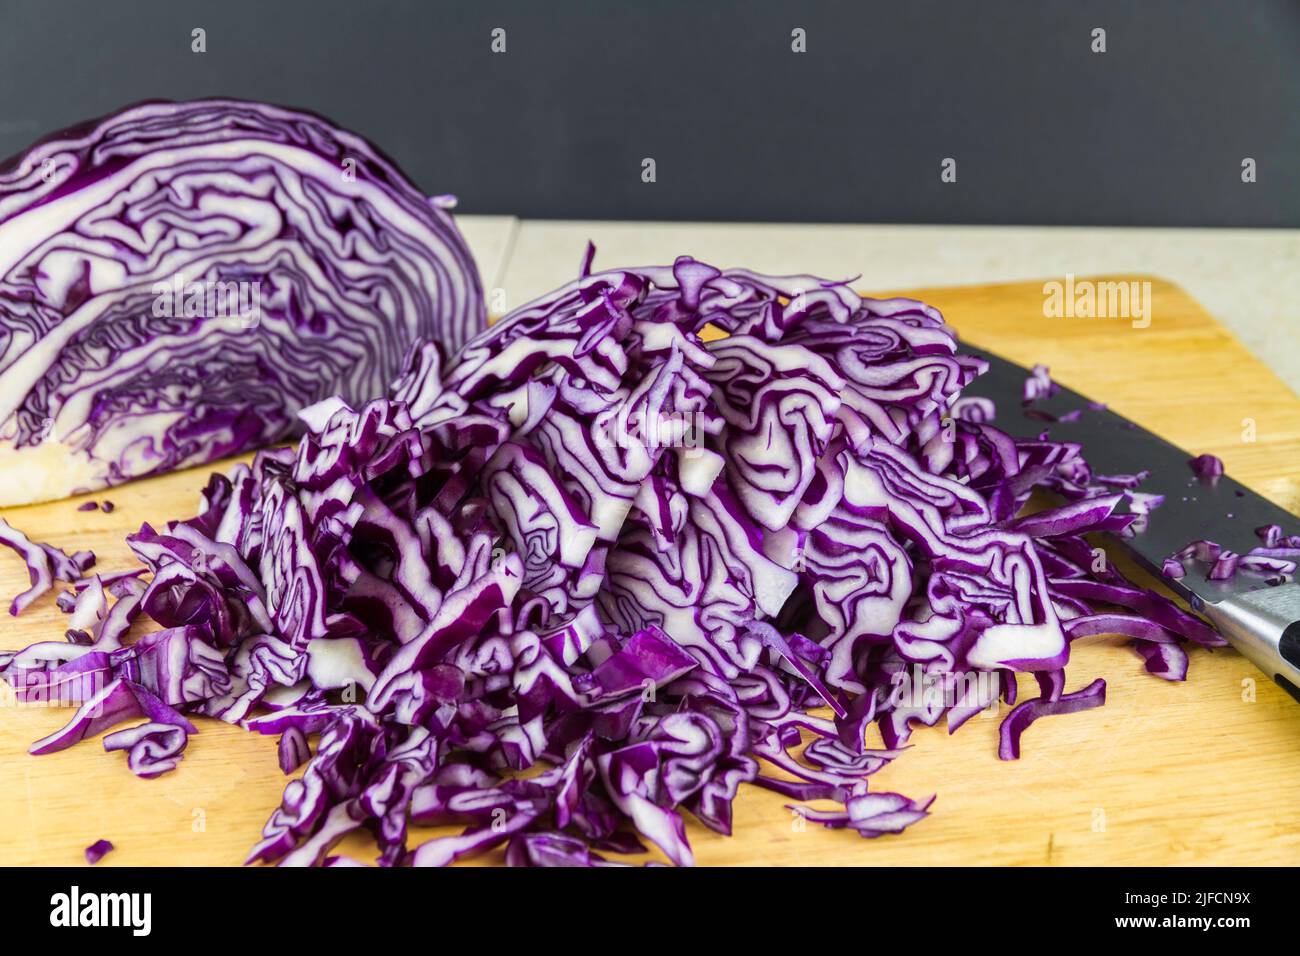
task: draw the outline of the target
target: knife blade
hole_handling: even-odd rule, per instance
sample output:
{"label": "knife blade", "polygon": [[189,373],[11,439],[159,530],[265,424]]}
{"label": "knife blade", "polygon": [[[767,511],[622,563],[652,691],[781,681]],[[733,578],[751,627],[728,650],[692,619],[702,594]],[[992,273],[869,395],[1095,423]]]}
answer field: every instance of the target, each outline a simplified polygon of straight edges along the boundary
{"label": "knife blade", "polygon": [[1240,572],[1228,581],[1210,581],[1202,564],[1187,561],[1187,573],[1179,580],[1163,575],[1163,561],[1195,540],[1210,540],[1241,555],[1260,543],[1254,529],[1274,523],[1296,532],[1300,519],[1225,474],[1214,485],[1200,481],[1187,464],[1193,455],[1063,385],[1055,395],[1037,400],[1029,408],[1058,417],[1077,408],[1082,412],[1075,420],[1048,421],[1026,414],[1022,390],[1029,373],[1025,368],[966,342],[965,351],[989,362],[989,370],[963,390],[963,395],[986,397],[994,402],[997,414],[991,424],[1014,437],[1033,438],[1047,431],[1051,440],[1078,442],[1094,474],[1111,475],[1150,471],[1139,490],[1164,496],[1164,503],[1151,511],[1144,529],[1131,537],[1112,536],[1163,583],[1211,621],[1237,649],[1300,703],[1300,583],[1268,584],[1262,577]]}

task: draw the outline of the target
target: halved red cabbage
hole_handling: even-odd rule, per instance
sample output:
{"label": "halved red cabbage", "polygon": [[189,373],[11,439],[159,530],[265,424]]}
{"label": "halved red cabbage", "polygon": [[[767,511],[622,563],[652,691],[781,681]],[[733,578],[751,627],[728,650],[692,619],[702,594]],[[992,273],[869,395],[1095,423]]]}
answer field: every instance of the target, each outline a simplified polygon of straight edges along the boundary
{"label": "halved red cabbage", "polygon": [[428,199],[373,145],[310,113],[232,100],[144,103],[48,137],[0,169],[0,505],[46,500],[210,460],[287,438],[301,430],[296,411],[335,394],[355,404],[382,393],[413,341],[433,338],[452,351],[483,326],[485,308],[471,258],[450,216],[448,197]]}

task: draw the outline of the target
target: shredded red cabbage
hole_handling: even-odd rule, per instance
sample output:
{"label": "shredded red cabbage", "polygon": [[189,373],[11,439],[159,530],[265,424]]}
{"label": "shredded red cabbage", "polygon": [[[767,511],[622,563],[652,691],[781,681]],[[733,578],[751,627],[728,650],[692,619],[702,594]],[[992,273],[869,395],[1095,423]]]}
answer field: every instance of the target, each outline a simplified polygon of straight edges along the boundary
{"label": "shredded red cabbage", "polygon": [[1072,713],[1101,706],[1105,703],[1105,681],[1098,678],[1082,690],[1069,694],[1061,694],[1058,684],[1053,694],[1027,701],[1015,707],[1001,724],[999,754],[1002,759],[1017,759],[1020,754],[1020,736],[1035,721],[1044,716]]}
{"label": "shredded red cabbage", "polygon": [[1284,537],[1280,525],[1270,525],[1257,529],[1257,534],[1265,543],[1241,554],[1223,549],[1217,542],[1201,540],[1191,542],[1164,561],[1163,570],[1166,576],[1176,579],[1186,575],[1186,561],[1206,565],[1205,577],[1209,580],[1229,581],[1240,571],[1263,577],[1268,584],[1277,585],[1290,580],[1296,571],[1300,557],[1300,540],[1294,536]]}
{"label": "shredded red cabbage", "polygon": [[1059,386],[1052,381],[1047,367],[1037,363],[1031,370],[1031,374],[1024,384],[1023,393],[1023,403],[1029,404],[1043,398],[1049,397],[1059,392]]}
{"label": "shredded red cabbage", "polygon": [[286,775],[291,774],[310,759],[311,753],[309,741],[303,731],[299,727],[291,725],[287,727],[281,735],[278,746],[279,763],[282,770]]}
{"label": "shredded red cabbage", "polygon": [[[962,353],[939,312],[917,301],[862,299],[844,283],[719,269],[685,257],[670,266],[590,273],[590,253],[579,279],[501,319],[447,362],[433,343],[414,348],[390,396],[355,408],[335,398],[304,410],[307,433],[297,447],[268,450],[208,483],[198,517],[142,529],[128,540],[150,578],[70,575],[79,592],[114,596],[111,608],[86,598],[84,642],[46,642],[0,658],[3,676],[27,695],[60,691],[82,704],[68,725],[31,748],[44,754],[135,720],[104,739],[142,776],[173,768],[201,716],[280,736],[279,763],[293,778],[248,860],[349,865],[329,849],[350,831],[369,830],[383,865],[442,865],[498,845],[516,865],[600,865],[653,843],[674,864],[693,862],[684,816],[727,834],[737,787],[749,781],[788,796],[806,819],[871,837],[898,832],[930,813],[931,801],[870,789],[869,777],[898,756],[915,725],[959,725],[1000,699],[1015,704],[1017,671],[1035,674],[1043,693],[1013,708],[1003,725],[1000,757],[1016,758],[1021,734],[1037,717],[1100,706],[1105,682],[1063,693],[1071,641],[1097,633],[1125,634],[1151,673],[1179,681],[1186,675],[1185,641],[1218,647],[1224,641],[1200,619],[1095,560],[1086,533],[1127,531],[1141,514],[1115,514],[1125,497],[1137,512],[1160,502],[1135,490],[1142,476],[1093,476],[1076,444],[1012,438],[991,425],[992,404],[960,396],[985,363]],[[4,526],[11,542],[50,586],[50,554]],[[463,825],[463,833],[407,847],[410,823]],[[1018,518],[1035,487],[1063,494],[1065,506]],[[129,643],[123,639],[139,615],[162,628]],[[885,748],[868,748],[868,725],[876,724]]]}
{"label": "shredded red cabbage", "polygon": [[78,581],[95,562],[94,552],[80,551],[70,556],[61,550],[46,544],[32,542],[27,536],[0,518],[0,544],[9,547],[22,557],[27,566],[32,587],[13,599],[10,606],[10,614],[17,616],[39,597],[53,588],[55,581],[70,583]]}

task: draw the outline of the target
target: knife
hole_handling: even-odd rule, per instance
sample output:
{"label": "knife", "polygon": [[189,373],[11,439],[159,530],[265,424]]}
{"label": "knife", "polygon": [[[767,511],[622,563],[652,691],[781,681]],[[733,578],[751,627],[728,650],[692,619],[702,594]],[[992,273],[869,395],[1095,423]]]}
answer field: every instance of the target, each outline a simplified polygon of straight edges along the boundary
{"label": "knife", "polygon": [[1260,542],[1254,529],[1271,523],[1295,530],[1300,520],[1225,474],[1213,485],[1198,480],[1187,463],[1192,455],[1110,410],[1093,407],[1088,399],[1062,385],[1055,395],[1037,400],[1029,407],[1058,416],[1077,408],[1083,413],[1074,421],[1043,421],[1026,414],[1022,390],[1029,373],[1025,368],[964,342],[965,351],[989,362],[989,370],[963,390],[963,395],[991,398],[998,412],[991,424],[1014,437],[1033,438],[1048,430],[1051,440],[1077,442],[1095,474],[1131,474],[1146,469],[1151,473],[1139,490],[1165,496],[1164,503],[1151,511],[1145,529],[1131,537],[1115,538],[1146,568],[1205,618],[1239,651],[1300,703],[1300,583],[1269,585],[1263,578],[1240,571],[1228,581],[1208,581],[1203,562],[1187,562],[1187,574],[1176,580],[1162,575],[1163,560],[1197,539],[1211,540],[1242,555]]}

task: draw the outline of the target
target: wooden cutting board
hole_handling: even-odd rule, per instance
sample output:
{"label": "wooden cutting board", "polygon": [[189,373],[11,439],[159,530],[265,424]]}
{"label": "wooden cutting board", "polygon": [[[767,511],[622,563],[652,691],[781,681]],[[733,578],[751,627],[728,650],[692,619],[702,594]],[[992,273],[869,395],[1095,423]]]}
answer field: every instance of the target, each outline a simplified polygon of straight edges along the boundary
{"label": "wooden cutting board", "polygon": [[[1051,864],[1300,864],[1300,708],[1233,651],[1192,651],[1190,680],[1177,685],[1150,677],[1132,652],[1106,640],[1077,646],[1067,674],[1069,691],[1105,676],[1109,699],[1102,710],[1041,720],[1024,735],[1022,759],[1004,763],[996,757],[998,720],[975,718],[950,738],[942,727],[917,730],[913,749],[872,778],[873,788],[919,796],[938,795],[930,817],[900,835],[866,841],[853,834],[801,823],[777,794],[745,786],[735,804],[735,837],[727,839],[689,822],[689,836],[700,864],[784,865]],[[963,337],[1024,364],[1044,362],[1060,380],[1192,451],[1220,454],[1233,474],[1294,513],[1300,512],[1300,400],[1181,290],[1156,278],[1124,275],[1117,280],[1152,282],[1152,322],[1139,330],[1127,319],[1045,318],[1043,283],[917,290],[906,293],[938,306]],[[39,759],[26,755],[26,746],[67,720],[69,710],[14,706],[7,694],[0,719],[0,863],[62,865],[80,862],[82,848],[103,837],[118,846],[100,865],[239,864],[256,840],[285,783],[276,763],[275,739],[204,720],[177,771],[150,782],[132,776],[121,753],[105,754],[94,741]],[[155,524],[193,513],[206,468],[141,482],[91,497],[116,503],[112,514],[74,510],[82,499],[5,510],[2,517],[34,536],[69,549],[91,547],[107,570],[130,566],[123,536],[145,520]],[[62,635],[63,617],[48,598],[4,626],[2,646],[10,649]],[[0,595],[12,595],[27,586],[23,565],[7,552],[0,554]],[[369,860],[367,840],[353,836],[340,849]],[[1254,422],[1254,441],[1243,440],[1244,419]]]}

